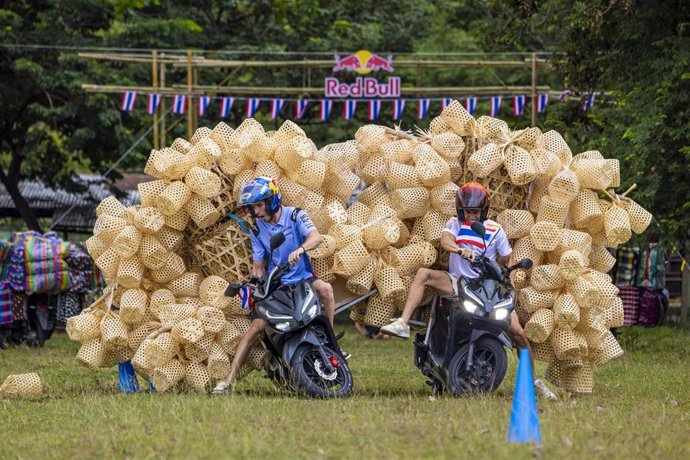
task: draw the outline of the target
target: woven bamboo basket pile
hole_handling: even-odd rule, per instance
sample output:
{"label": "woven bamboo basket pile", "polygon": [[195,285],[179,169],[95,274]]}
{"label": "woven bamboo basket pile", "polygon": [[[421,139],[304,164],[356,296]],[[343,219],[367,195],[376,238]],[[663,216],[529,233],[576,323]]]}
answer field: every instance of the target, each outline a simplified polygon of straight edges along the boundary
{"label": "woven bamboo basket pile", "polygon": [[[454,197],[459,185],[468,180],[482,181],[491,190],[492,214],[511,239],[516,257],[530,257],[535,263],[533,270],[514,272],[514,282],[519,291],[518,313],[535,347],[537,358],[552,363],[556,380],[571,391],[591,391],[591,369],[619,355],[622,350],[607,330],[622,321],[622,309],[614,287],[605,277],[613,262],[606,248],[621,243],[647,227],[652,216],[625,194],[614,193],[620,182],[618,163],[592,151],[573,156],[563,138],[554,131],[543,133],[536,127],[512,132],[504,121],[488,117],[474,118],[455,100],[425,130],[414,133],[371,124],[358,129],[353,139],[318,149],[299,126],[287,120],[276,132],[266,132],[255,119],[247,119],[235,129],[221,123],[212,129],[200,128],[189,141],[178,139],[168,148],[152,152],[144,171],[155,179],[140,185],[141,205],[125,207],[112,197],[101,202],[93,235],[86,244],[109,285],[102,300],[72,320],[70,337],[83,343],[77,359],[92,367],[106,367],[131,358],[137,371],[158,381],[162,389],[187,387],[199,391],[227,374],[237,341],[250,323],[238,300],[222,296],[226,283],[246,281],[251,265],[247,217],[228,221],[225,214],[233,210],[242,186],[259,175],[276,179],[285,205],[304,208],[324,238],[321,246],[309,252],[317,276],[329,282],[341,277],[351,292],[361,295],[376,287],[378,294],[351,312],[352,319],[380,327],[399,313],[416,270],[422,267],[441,266],[448,257],[439,250],[441,228],[455,216]],[[253,363],[260,363],[263,351],[256,348]]]}
{"label": "woven bamboo basket pile", "polygon": [[[608,329],[623,325],[622,300],[607,274],[615,261],[607,249],[626,242],[633,233],[642,233],[650,223],[652,215],[627,196],[634,187],[619,195],[614,190],[621,185],[619,161],[606,159],[596,150],[574,155],[562,137],[555,131],[543,133],[536,128],[513,131],[503,121],[489,117],[474,118],[455,100],[431,124],[428,130],[412,134],[368,125],[360,129],[356,138],[360,159],[360,175],[367,185],[358,201],[389,202],[384,192],[388,192],[391,205],[411,232],[407,244],[423,241],[438,248],[439,234],[433,232],[454,216],[452,197],[457,185],[470,180],[482,182],[491,190],[492,217],[502,226],[512,243],[515,258],[530,257],[535,265],[530,271],[519,270],[513,273],[513,281],[518,291],[518,315],[539,359],[550,363],[549,374],[557,384],[572,392],[587,393],[593,390],[593,369],[621,355],[623,351]],[[378,296],[371,299],[367,307],[353,311],[353,318],[374,325],[384,324],[397,309],[385,298]],[[395,264],[400,250],[394,244],[387,248],[371,250],[373,258],[397,265],[401,277],[414,275],[414,269]],[[432,168],[434,161],[423,162],[422,152],[433,158],[430,148],[443,159],[450,169],[450,185],[443,187],[446,199],[434,198],[434,193],[449,174],[443,167]],[[351,282],[355,293],[362,283]],[[432,196],[425,202],[424,188]],[[380,146],[378,153],[371,145],[377,142]],[[417,178],[410,172],[417,167]]]}

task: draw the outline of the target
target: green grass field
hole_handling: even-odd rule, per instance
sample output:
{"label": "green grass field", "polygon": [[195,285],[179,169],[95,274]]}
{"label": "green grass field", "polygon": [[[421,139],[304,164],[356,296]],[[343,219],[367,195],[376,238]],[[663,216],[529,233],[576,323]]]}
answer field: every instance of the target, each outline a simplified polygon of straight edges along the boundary
{"label": "green grass field", "polygon": [[[508,376],[496,394],[462,398],[432,397],[423,377],[412,363],[412,343],[400,340],[364,340],[349,326],[341,345],[354,355],[350,363],[355,379],[355,392],[349,399],[332,401],[308,400],[281,393],[257,372],[237,384],[235,393],[225,399],[193,394],[122,394],[117,392],[117,369],[91,371],[74,360],[79,345],[60,333],[42,349],[14,348],[0,351],[0,382],[13,373],[37,372],[44,379],[44,397],[31,400],[0,400],[0,458],[44,459],[49,458],[406,458],[690,458],[690,333],[670,328],[625,330],[619,339],[627,354],[597,371],[594,395],[573,396],[560,393],[560,401],[538,401],[543,443],[539,446],[506,444],[517,359],[512,353]],[[543,374],[544,363],[537,363],[537,374]]]}

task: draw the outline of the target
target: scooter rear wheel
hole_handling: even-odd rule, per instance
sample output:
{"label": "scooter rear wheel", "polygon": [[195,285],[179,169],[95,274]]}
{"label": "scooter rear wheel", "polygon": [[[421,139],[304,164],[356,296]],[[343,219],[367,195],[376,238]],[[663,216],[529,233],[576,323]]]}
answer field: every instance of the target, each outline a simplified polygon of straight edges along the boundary
{"label": "scooter rear wheel", "polygon": [[306,395],[317,398],[335,398],[348,396],[351,392],[353,387],[353,378],[345,359],[330,348],[324,347],[327,356],[336,356],[338,364],[332,373],[327,372],[318,348],[310,344],[303,344],[296,351],[291,360],[292,373],[297,389]]}
{"label": "scooter rear wheel", "polygon": [[468,373],[466,369],[469,352],[469,343],[458,350],[449,363],[448,372],[448,386],[451,392],[456,395],[463,395],[473,392],[487,392],[495,390],[503,382],[507,369],[507,355],[502,345],[495,339],[488,337],[482,337],[474,343],[473,362],[472,368]]}

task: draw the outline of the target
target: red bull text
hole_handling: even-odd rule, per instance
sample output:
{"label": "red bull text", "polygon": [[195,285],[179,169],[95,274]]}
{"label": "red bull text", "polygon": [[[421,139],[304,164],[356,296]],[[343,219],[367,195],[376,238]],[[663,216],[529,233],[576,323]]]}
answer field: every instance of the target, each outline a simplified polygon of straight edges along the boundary
{"label": "red bull text", "polygon": [[376,78],[366,77],[357,77],[354,83],[341,83],[338,78],[328,76],[325,80],[325,97],[345,97],[362,98],[385,97],[400,97],[401,93],[401,81],[400,77],[389,77],[385,83],[380,83]]}

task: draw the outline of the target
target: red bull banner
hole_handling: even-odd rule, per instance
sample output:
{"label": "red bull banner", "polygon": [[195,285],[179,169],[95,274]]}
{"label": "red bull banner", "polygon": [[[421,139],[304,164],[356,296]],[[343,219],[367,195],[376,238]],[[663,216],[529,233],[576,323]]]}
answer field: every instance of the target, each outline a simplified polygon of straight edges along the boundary
{"label": "red bull banner", "polygon": [[[401,96],[401,81],[400,77],[393,76],[387,78],[385,82],[381,82],[375,77],[357,77],[354,82],[342,82],[336,77],[325,77],[325,96],[329,98],[396,98]],[[333,72],[345,71],[363,75],[381,71],[390,72],[394,71],[392,54],[385,57],[374,54],[367,50],[360,50],[355,53],[347,56],[335,55]]]}

